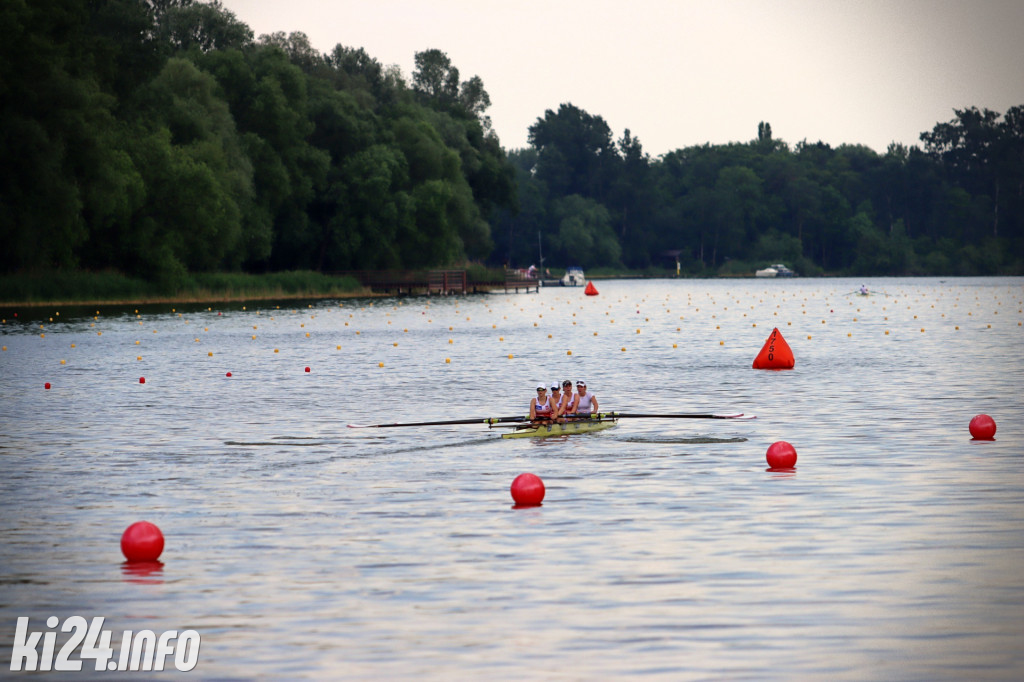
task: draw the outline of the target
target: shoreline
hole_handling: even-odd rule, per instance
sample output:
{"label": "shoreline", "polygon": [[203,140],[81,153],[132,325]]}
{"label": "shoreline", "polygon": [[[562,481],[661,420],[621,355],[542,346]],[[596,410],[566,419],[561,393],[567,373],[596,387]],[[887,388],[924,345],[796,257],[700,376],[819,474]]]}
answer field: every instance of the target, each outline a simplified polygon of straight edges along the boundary
{"label": "shoreline", "polygon": [[319,300],[333,298],[343,299],[360,298],[375,298],[385,296],[366,289],[352,292],[314,293],[292,293],[241,295],[211,295],[143,297],[136,299],[99,299],[77,300],[9,301],[0,301],[0,308],[59,306],[127,305],[150,305],[170,303],[185,304],[220,303],[237,303],[251,301],[315,299]]}

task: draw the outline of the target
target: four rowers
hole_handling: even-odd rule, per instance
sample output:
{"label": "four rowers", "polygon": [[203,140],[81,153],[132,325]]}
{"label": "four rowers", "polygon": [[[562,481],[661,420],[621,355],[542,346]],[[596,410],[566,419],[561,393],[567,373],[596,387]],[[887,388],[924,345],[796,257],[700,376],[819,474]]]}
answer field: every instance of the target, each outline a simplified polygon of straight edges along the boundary
{"label": "four rowers", "polygon": [[581,380],[576,382],[577,392],[573,393],[571,380],[564,380],[561,385],[554,381],[550,386],[550,394],[545,384],[538,384],[536,388],[537,396],[530,401],[530,421],[539,424],[563,423],[567,421],[568,415],[588,415],[597,413],[599,408],[596,396],[588,392],[585,382]]}

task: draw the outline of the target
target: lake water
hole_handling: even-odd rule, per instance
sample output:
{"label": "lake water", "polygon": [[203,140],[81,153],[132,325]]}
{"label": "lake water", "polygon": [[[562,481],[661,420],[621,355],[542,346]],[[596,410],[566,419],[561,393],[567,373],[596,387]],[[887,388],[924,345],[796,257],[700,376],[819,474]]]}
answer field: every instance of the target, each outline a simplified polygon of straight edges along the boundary
{"label": "lake water", "polygon": [[[877,296],[851,296],[861,279],[597,281],[598,297],[573,288],[547,288],[533,294],[182,306],[3,309],[0,383],[0,677],[21,678],[10,669],[17,617],[41,632],[48,617],[103,616],[117,646],[121,630],[196,630],[203,639],[197,665],[189,674],[170,669],[162,677],[206,679],[548,679],[915,680],[1020,679],[1024,672],[1024,278],[868,280]],[[347,425],[525,414],[538,381],[585,379],[603,409],[630,412],[745,412],[755,421],[627,419],[611,430],[559,440],[504,440],[483,425],[347,430]],[[125,527],[143,518],[159,525],[167,539],[160,566],[124,565],[118,542]],[[792,371],[756,371],[750,364],[775,326],[797,357]],[[529,470],[548,486],[543,506],[515,510],[508,489],[515,476]],[[793,471],[768,471],[764,452],[778,439],[792,442],[800,457]],[[996,441],[972,441],[967,423],[980,412],[997,420]],[[139,678],[131,673],[95,673],[87,661],[83,673],[48,673],[52,678]]]}

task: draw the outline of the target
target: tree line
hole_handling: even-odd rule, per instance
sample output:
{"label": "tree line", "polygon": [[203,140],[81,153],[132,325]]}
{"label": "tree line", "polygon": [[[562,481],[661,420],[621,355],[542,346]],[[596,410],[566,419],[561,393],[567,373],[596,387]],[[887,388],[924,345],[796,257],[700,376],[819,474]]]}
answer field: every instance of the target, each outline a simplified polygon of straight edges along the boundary
{"label": "tree line", "polygon": [[603,119],[567,103],[546,112],[530,127],[528,148],[504,150],[487,115],[491,99],[478,75],[464,80],[445,53],[435,48],[416,53],[411,78],[357,48],[339,46],[320,54],[300,32],[259,36],[216,0],[10,0],[0,5],[0,154],[0,273],[55,269],[112,270],[172,284],[191,272],[424,268],[474,262],[521,267],[536,262],[541,247],[549,264],[641,268],[680,264],[693,274],[737,273],[768,262],[784,262],[804,273],[971,274],[1024,273],[1024,106],[1000,114],[969,107],[922,136],[923,148],[894,145],[882,156],[863,146],[797,143],[794,147],[772,137],[768,122],[749,143],[688,147],[651,159],[628,129],[617,141]]}
{"label": "tree line", "polygon": [[864,146],[800,142],[792,146],[773,138],[769,122],[759,123],[756,138],[746,143],[692,146],[651,159],[628,129],[617,141],[602,118],[565,103],[555,111],[549,110],[529,128],[529,147],[509,153],[517,172],[519,211],[501,215],[494,233],[511,261],[536,259],[535,235],[541,234],[547,260],[591,267],[613,264],[638,269],[675,264],[695,274],[748,274],[769,263],[782,262],[804,274],[1024,274],[1024,106],[1013,107],[1004,115],[975,108],[954,111],[954,119],[920,135],[924,147],[891,144],[884,155]]}

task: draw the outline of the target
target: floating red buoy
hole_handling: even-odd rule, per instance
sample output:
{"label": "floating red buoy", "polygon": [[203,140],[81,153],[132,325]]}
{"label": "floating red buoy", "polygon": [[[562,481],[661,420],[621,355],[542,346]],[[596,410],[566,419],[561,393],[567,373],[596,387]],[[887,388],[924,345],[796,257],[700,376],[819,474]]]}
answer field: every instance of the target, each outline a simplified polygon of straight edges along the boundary
{"label": "floating red buoy", "polygon": [[592,283],[593,282],[588,282],[586,286],[584,291],[585,295],[591,296],[598,295],[598,291],[597,290]]}
{"label": "floating red buoy", "polygon": [[49,382],[45,382],[47,383],[44,383],[44,388],[45,390],[49,390],[51,388],[51,384]]}
{"label": "floating red buoy", "polygon": [[140,377],[139,379],[139,383],[141,384],[145,384],[146,382],[145,377]]}
{"label": "floating red buoy", "polygon": [[977,440],[994,440],[994,436],[996,432],[997,426],[994,420],[988,414],[978,414],[969,422],[969,430],[973,438]]}
{"label": "floating red buoy", "polygon": [[232,375],[232,373],[231,372],[227,372],[226,375],[226,377],[231,377]]}
{"label": "floating red buoy", "polygon": [[794,447],[789,443],[785,441],[779,441],[772,444],[767,450],[766,457],[769,466],[774,469],[789,469],[795,467],[797,459],[797,453]]}
{"label": "floating red buoy", "polygon": [[795,359],[791,349],[776,326],[769,336],[752,365],[754,369],[792,369],[795,365]]}
{"label": "floating red buoy", "polygon": [[155,525],[146,521],[139,521],[129,526],[124,532],[121,539],[121,549],[128,562],[156,561],[164,549],[164,538],[159,528]]}
{"label": "floating red buoy", "polygon": [[516,477],[511,485],[511,494],[517,505],[530,506],[540,506],[545,495],[546,490],[543,481],[537,476],[531,473],[523,473]]}
{"label": "floating red buoy", "polygon": [[308,373],[312,370],[309,369],[311,368],[307,366],[304,371],[307,373]]}

